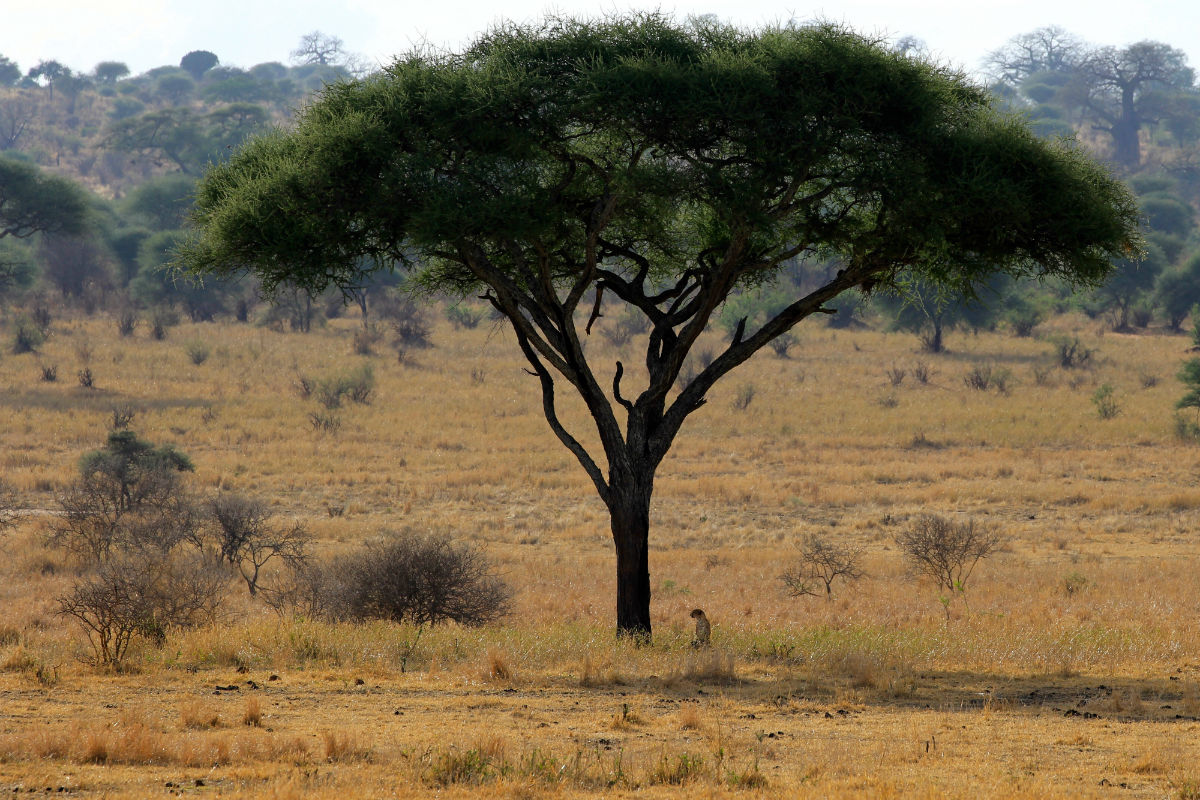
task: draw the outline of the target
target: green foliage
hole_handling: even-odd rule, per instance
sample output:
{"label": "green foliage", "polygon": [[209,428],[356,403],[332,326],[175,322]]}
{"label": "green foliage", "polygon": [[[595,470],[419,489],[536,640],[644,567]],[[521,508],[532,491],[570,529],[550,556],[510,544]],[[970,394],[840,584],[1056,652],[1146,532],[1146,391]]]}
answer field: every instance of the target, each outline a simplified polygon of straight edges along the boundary
{"label": "green foliage", "polygon": [[[549,237],[547,251],[572,254],[554,267],[556,274],[577,274],[581,224],[564,227],[578,201],[605,186],[604,174],[619,176],[620,203],[610,231],[666,274],[688,261],[682,246],[697,252],[727,246],[742,218],[768,238],[751,240],[757,263],[770,264],[800,236],[888,263],[911,262],[936,280],[966,287],[997,267],[1024,271],[1037,259],[1047,271],[1094,280],[1108,272],[1108,258],[1132,248],[1135,211],[1125,191],[1072,149],[1033,140],[1018,124],[991,113],[985,94],[927,66],[883,53],[855,35],[827,26],[766,31],[755,36],[724,28],[679,29],[656,16],[603,23],[553,21],[541,29],[506,28],[483,40],[465,57],[408,57],[377,78],[334,86],[302,115],[294,133],[263,136],[240,153],[233,165],[212,170],[201,188],[198,218],[206,231],[189,249],[189,262],[198,269],[223,269],[234,263],[258,269],[268,287],[294,278],[315,289],[329,279],[351,282],[363,256],[403,260],[400,241],[433,251],[459,239],[476,242],[498,266],[508,263],[501,241]],[[856,166],[839,174],[850,213],[836,229],[817,224],[828,212],[818,178],[810,187],[814,200],[795,204],[779,223],[761,217],[782,180],[818,173],[832,159]],[[637,144],[638,161],[625,162],[627,152],[598,150],[610,165],[572,174],[568,191],[556,189],[568,163],[621,135]],[[479,280],[463,266],[435,262],[426,278],[453,288]],[[756,170],[708,165],[699,157],[725,146],[753,161]],[[426,179],[457,153],[470,154],[451,182]],[[265,215],[271,195],[296,213],[272,220]],[[748,64],[737,92],[723,92],[738,61]],[[513,157],[538,168],[516,176],[500,168]],[[558,71],[583,53],[592,53],[585,71]],[[869,185],[905,185],[905,192],[867,195]],[[536,119],[511,112],[542,96]],[[876,157],[885,136],[896,155],[883,163]],[[576,136],[578,125],[598,125],[590,139]],[[506,185],[489,189],[488,176],[504,174]],[[886,229],[870,232],[863,224],[877,216]],[[835,73],[848,77],[833,89],[824,76]],[[761,268],[739,273],[744,281],[761,274]],[[791,78],[781,84],[767,78],[772,72]],[[1078,226],[1067,244],[1064,225]]]}
{"label": "green foliage", "polygon": [[31,249],[23,242],[8,239],[0,241],[0,299],[8,297],[11,292],[27,289],[31,286],[37,274],[35,257]]}
{"label": "green foliage", "polygon": [[1155,301],[1166,316],[1168,325],[1173,330],[1179,330],[1184,320],[1191,314],[1199,322],[1200,315],[1193,314],[1193,310],[1200,302],[1200,251],[1196,251],[1180,267],[1167,270],[1160,274],[1155,282],[1154,295]]}
{"label": "green foliage", "polygon": [[130,295],[144,306],[180,306],[193,321],[210,320],[224,309],[225,282],[218,280],[202,281],[193,276],[180,273],[169,265],[170,257],[184,236],[183,232],[167,230],[152,234],[141,241],[138,252],[138,273],[130,283]]}
{"label": "green foliage", "polygon": [[1123,258],[1116,261],[1114,270],[1108,280],[1093,293],[1091,311],[1107,313],[1113,330],[1124,330],[1128,328],[1130,313],[1136,303],[1151,292],[1159,275],[1167,266],[1168,261],[1161,248],[1152,243],[1147,246],[1142,259]]}
{"label": "green foliage", "polygon": [[1111,384],[1105,383],[1098,387],[1092,395],[1091,399],[1101,419],[1112,419],[1119,415],[1122,409],[1120,404],[1115,395],[1115,389]]}
{"label": "green foliage", "polygon": [[138,216],[148,223],[156,230],[172,230],[181,228],[190,209],[196,179],[180,174],[169,174],[150,179],[140,184],[128,194],[122,206],[126,214]]}
{"label": "green foliage", "polygon": [[78,234],[85,230],[89,212],[89,205],[86,193],[73,182],[56,176],[45,174],[35,166],[6,156],[0,156],[0,239],[7,237],[26,238],[38,233]]}
{"label": "green foliage", "polygon": [[190,74],[194,80],[199,81],[204,73],[216,66],[219,62],[218,58],[213,52],[202,50],[195,50],[189,52],[182,57],[179,67]]}
{"label": "green foliage", "polygon": [[1176,409],[1195,408],[1200,414],[1200,358],[1193,358],[1184,363],[1177,376],[1188,390],[1182,398],[1177,402]]}
{"label": "green foliage", "polygon": [[21,78],[22,73],[18,65],[10,59],[4,56],[0,55],[0,86],[13,86]]}
{"label": "green foliage", "polygon": [[93,74],[98,82],[102,84],[113,84],[130,74],[130,69],[125,63],[116,61],[104,61],[97,64],[93,70]]}
{"label": "green foliage", "polygon": [[195,82],[185,74],[168,74],[159,78],[155,86],[155,93],[164,98],[170,105],[179,105],[195,91]]}
{"label": "green foliage", "polygon": [[1185,201],[1178,197],[1169,194],[1156,192],[1141,198],[1141,207],[1151,229],[1181,236],[1185,236],[1195,228],[1195,210]]}
{"label": "green foliage", "polygon": [[138,506],[146,498],[159,491],[164,483],[175,483],[177,473],[195,471],[191,459],[170,444],[157,447],[128,430],[117,430],[109,433],[105,447],[85,454],[80,460],[79,471],[84,479],[100,478],[110,489],[115,507],[128,510]]}

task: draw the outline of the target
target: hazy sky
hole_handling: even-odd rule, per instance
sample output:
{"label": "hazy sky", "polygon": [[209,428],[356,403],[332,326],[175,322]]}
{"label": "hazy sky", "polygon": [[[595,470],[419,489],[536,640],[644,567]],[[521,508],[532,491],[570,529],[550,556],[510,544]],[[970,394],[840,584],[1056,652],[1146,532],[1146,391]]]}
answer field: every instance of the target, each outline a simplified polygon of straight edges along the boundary
{"label": "hazy sky", "polygon": [[586,17],[636,8],[659,9],[681,16],[709,13],[747,27],[795,18],[802,21],[820,18],[846,22],[860,31],[894,36],[911,35],[921,38],[941,60],[975,71],[982,57],[1015,35],[1056,23],[1094,44],[1121,45],[1145,39],[1163,41],[1188,53],[1193,66],[1200,67],[1200,3],[1195,0],[992,0],[824,0],[783,4],[754,0],[686,0],[658,3],[629,0],[581,1],[509,0],[503,3],[472,0],[292,0],[285,2],[258,0],[43,0],[8,4],[0,16],[0,53],[27,69],[42,59],[55,59],[78,71],[90,71],[99,60],[125,61],[135,74],[163,64],[175,64],[190,49],[215,51],[223,64],[247,67],[266,61],[287,62],[301,35],[316,29],[343,39],[347,48],[381,64],[424,40],[453,50],[501,18],[527,22],[551,12]]}

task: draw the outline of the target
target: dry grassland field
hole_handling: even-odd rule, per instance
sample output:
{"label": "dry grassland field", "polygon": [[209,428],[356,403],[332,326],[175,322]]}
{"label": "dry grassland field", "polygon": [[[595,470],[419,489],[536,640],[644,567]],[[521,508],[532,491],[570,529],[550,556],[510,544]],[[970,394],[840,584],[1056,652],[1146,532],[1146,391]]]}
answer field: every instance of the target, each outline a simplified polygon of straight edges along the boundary
{"label": "dry grassland field", "polygon": [[[1176,438],[1174,415],[1187,336],[1114,334],[1082,316],[1049,320],[1031,338],[952,332],[945,355],[921,354],[916,336],[801,325],[789,359],[765,351],[717,386],[658,472],[651,533],[654,643],[640,648],[614,638],[615,563],[606,513],[583,472],[547,429],[537,391],[506,327],[434,325],[431,349],[410,351],[402,364],[385,338],[366,357],[353,351],[358,320],[342,317],[302,335],[237,323],[181,324],[158,342],[142,327],[123,339],[112,316],[59,313],[38,353],[0,356],[0,471],[17,494],[17,522],[0,535],[0,794],[96,797],[774,797],[1200,797],[1199,445]],[[57,611],[79,568],[44,539],[82,454],[103,446],[115,407],[135,408],[132,430],[155,444],[172,443],[194,460],[194,491],[233,490],[266,500],[278,516],[306,523],[324,559],[391,531],[443,532],[479,545],[514,591],[512,614],[485,627],[328,623],[274,613],[233,580],[217,623],[133,643],[121,670],[95,668],[81,626]],[[1005,540],[946,609],[934,584],[911,574],[896,537],[929,512],[993,527]],[[832,596],[790,597],[778,576],[798,559],[798,542],[810,533],[863,551],[861,580],[834,583]],[[369,402],[334,409],[339,428],[321,433],[309,419],[323,408],[297,391],[298,377],[330,377],[370,362],[376,382]],[[1052,356],[1052,335],[1076,336],[1096,353],[1090,368],[1061,369]],[[623,350],[594,334],[588,354],[610,376],[616,358],[636,363],[636,340]],[[984,365],[1005,373],[1007,391],[970,389],[963,376]],[[693,607],[713,620],[712,649],[691,648]],[[1120,413],[1102,420],[1092,396],[1107,383]],[[586,440],[585,414],[564,399],[563,419]],[[82,389],[75,375],[87,368],[94,387]],[[54,365],[58,380],[42,381],[41,367]]]}

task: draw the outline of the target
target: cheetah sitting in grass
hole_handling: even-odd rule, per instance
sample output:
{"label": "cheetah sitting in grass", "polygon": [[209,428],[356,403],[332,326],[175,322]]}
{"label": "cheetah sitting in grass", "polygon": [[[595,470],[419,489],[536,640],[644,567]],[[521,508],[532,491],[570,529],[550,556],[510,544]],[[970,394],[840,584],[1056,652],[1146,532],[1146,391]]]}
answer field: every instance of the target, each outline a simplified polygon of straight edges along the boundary
{"label": "cheetah sitting in grass", "polygon": [[710,645],[711,629],[711,625],[703,610],[698,608],[692,611],[690,615],[696,621],[695,634],[691,645],[696,648],[708,647]]}

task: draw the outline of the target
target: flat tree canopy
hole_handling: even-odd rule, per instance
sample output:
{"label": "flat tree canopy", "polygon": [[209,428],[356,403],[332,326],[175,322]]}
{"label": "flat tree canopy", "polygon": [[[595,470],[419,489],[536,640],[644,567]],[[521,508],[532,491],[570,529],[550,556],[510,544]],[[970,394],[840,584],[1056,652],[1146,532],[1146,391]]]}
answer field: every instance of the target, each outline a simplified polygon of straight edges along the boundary
{"label": "flat tree canopy", "polygon": [[44,173],[34,165],[0,155],[0,240],[10,235],[16,238],[27,238],[37,233],[53,233],[74,234],[83,232],[88,212],[88,201],[86,193],[70,180]]}
{"label": "flat tree canopy", "polygon": [[[460,54],[416,52],[374,76],[328,87],[294,126],[254,139],[200,182],[194,217],[198,231],[181,252],[180,263],[200,274],[253,270],[268,288],[287,282],[316,291],[332,284],[351,290],[373,269],[402,267],[434,290],[481,295],[512,322],[518,345],[538,377],[549,425],[586,471],[609,510],[617,560],[617,630],[642,636],[650,635],[649,510],[655,472],[683,423],[718,379],[845,291],[913,280],[962,292],[994,274],[1057,276],[1083,285],[1101,282],[1114,258],[1133,256],[1140,244],[1132,195],[1071,143],[1039,141],[1021,120],[996,112],[986,91],[950,70],[891,51],[880,43],[831,24],[750,31],[652,14],[599,21],[552,19],[534,27],[500,26]],[[681,390],[673,388],[689,351],[733,290],[770,280],[786,261],[808,257],[840,260],[841,270],[754,331],[741,324],[726,348]],[[618,303],[649,320],[644,386],[622,387],[623,365],[590,363],[580,342],[606,303]],[[602,452],[590,452],[557,418],[554,390],[564,383],[580,395],[594,421]]]}

